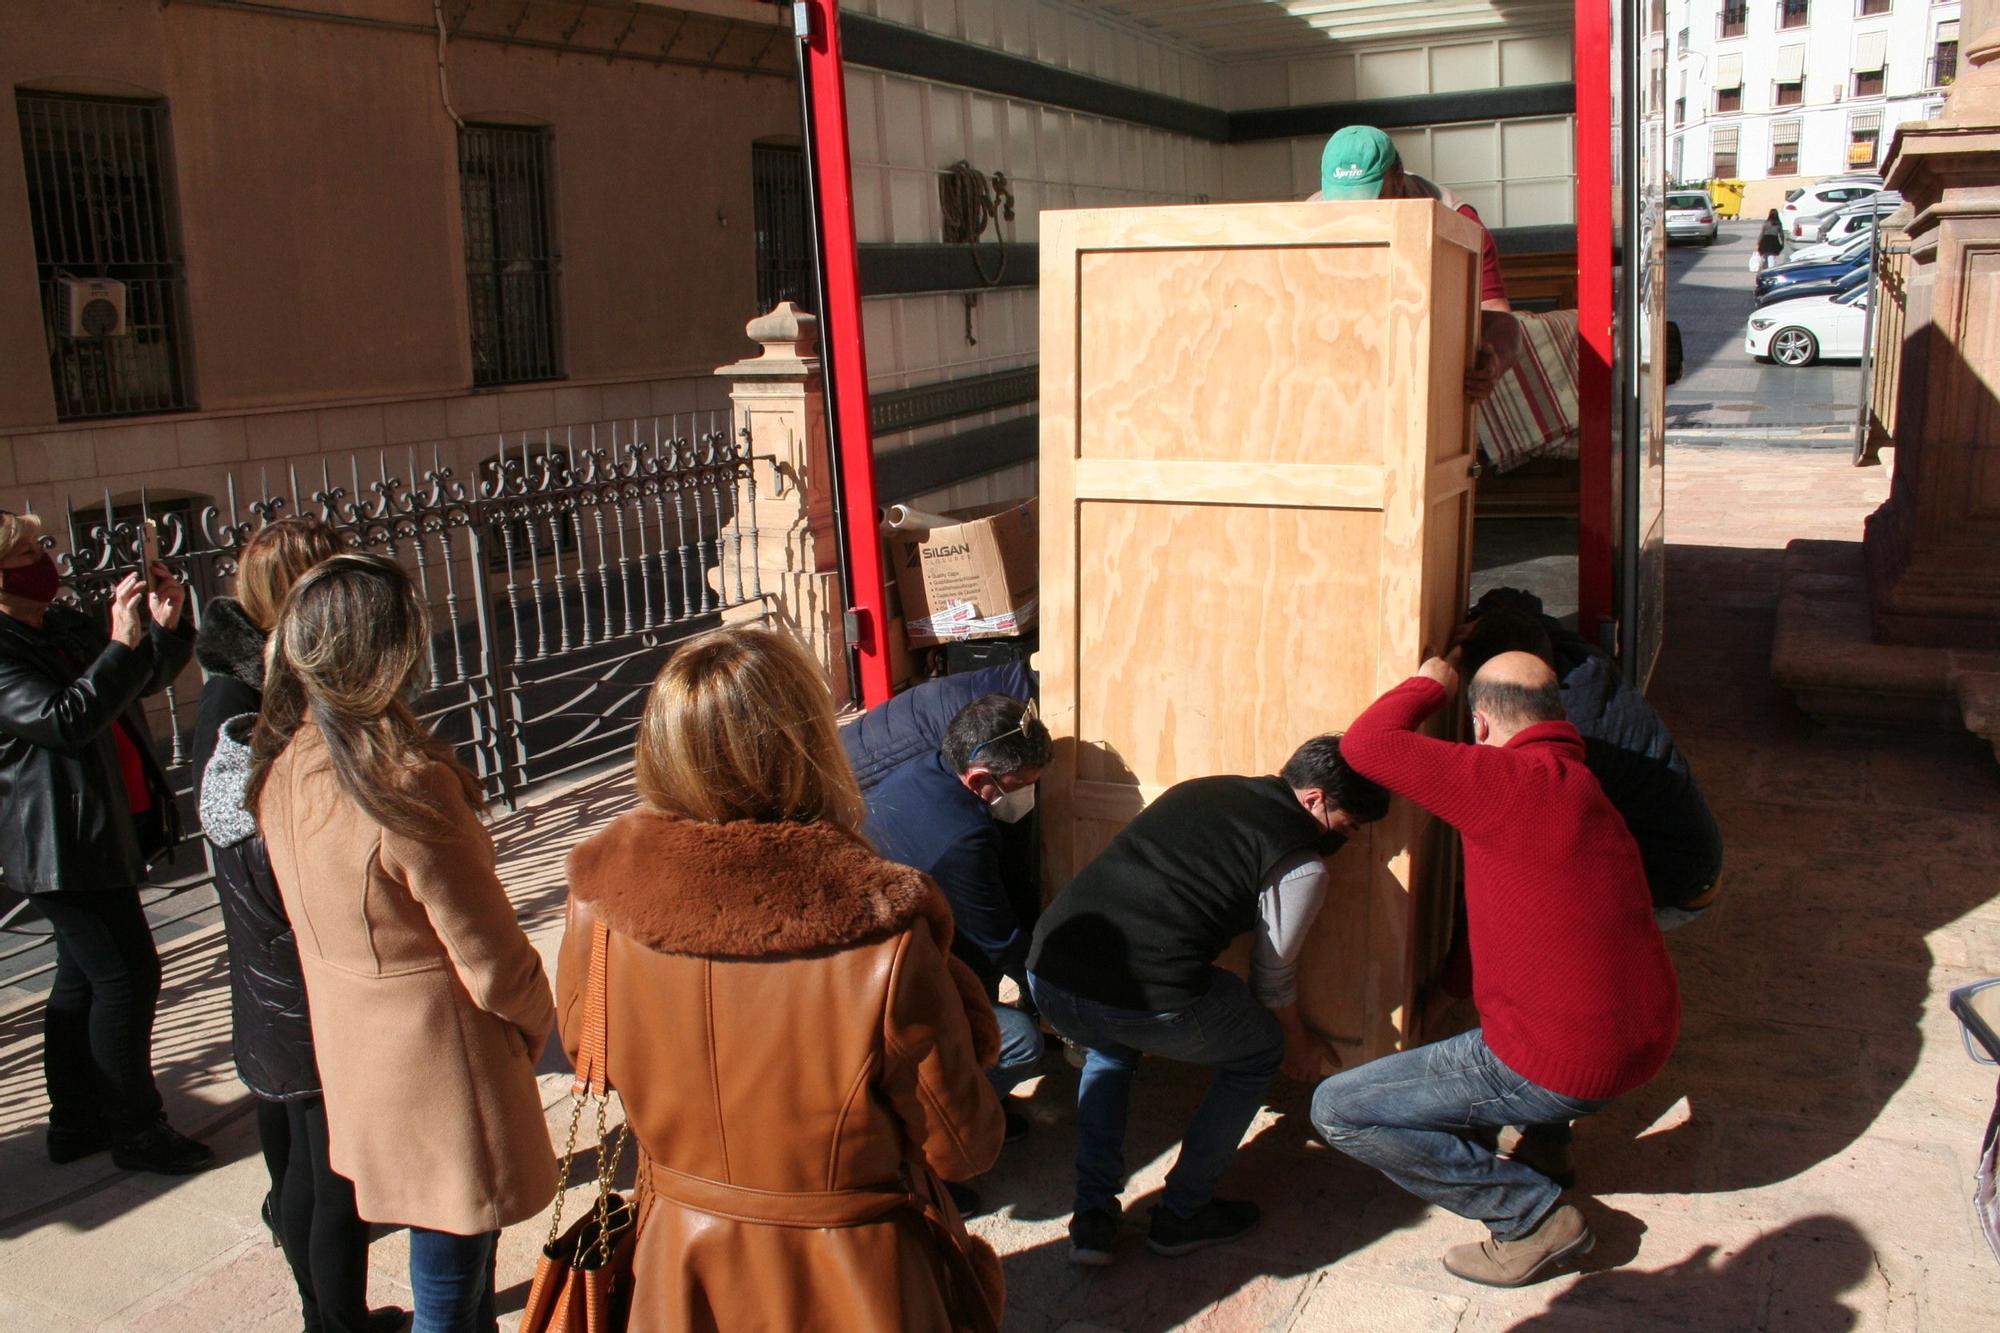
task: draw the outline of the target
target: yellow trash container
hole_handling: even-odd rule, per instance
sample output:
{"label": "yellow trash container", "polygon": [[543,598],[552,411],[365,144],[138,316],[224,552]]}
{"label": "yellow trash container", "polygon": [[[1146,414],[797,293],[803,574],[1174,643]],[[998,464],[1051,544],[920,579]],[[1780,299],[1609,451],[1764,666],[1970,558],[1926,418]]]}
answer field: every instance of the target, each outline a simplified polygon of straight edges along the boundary
{"label": "yellow trash container", "polygon": [[1744,182],[1739,179],[1716,179],[1709,182],[1708,189],[1713,206],[1718,216],[1725,219],[1739,218],[1744,192]]}

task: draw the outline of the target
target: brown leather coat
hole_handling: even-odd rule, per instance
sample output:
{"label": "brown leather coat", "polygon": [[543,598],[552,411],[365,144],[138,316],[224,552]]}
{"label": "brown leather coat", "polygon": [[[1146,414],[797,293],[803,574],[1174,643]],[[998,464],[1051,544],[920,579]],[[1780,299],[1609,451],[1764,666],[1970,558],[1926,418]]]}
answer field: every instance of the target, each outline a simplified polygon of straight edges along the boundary
{"label": "brown leather coat", "polygon": [[655,1198],[641,1226],[631,1330],[826,1330],[830,1333],[908,1333],[997,1327],[1004,1295],[993,1251],[966,1232],[937,1178],[964,1179],[991,1167],[1005,1133],[1000,1106],[981,1070],[998,1052],[992,1013],[974,977],[950,957],[951,917],[942,895],[924,875],[876,858],[859,839],[827,824],[699,824],[644,810],[625,815],[572,852],[570,917],[557,972],[561,1032],[574,1059],[579,1041],[593,922],[608,925],[607,1070],[624,1103]]}

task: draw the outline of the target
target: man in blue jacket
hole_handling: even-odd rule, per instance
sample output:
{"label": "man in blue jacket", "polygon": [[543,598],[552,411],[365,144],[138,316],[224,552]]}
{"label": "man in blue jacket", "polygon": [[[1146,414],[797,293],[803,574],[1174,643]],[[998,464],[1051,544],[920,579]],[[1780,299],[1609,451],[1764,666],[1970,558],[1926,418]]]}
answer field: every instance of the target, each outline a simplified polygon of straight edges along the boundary
{"label": "man in blue jacket", "polygon": [[[864,794],[870,813],[864,831],[882,857],[920,870],[936,881],[952,907],[956,926],[953,950],[980,978],[994,1000],[1002,976],[1022,977],[1033,921],[1023,920],[1002,870],[1000,825],[1017,823],[1033,809],[1036,782],[1053,755],[1052,739],[1028,702],[991,693],[967,704],[951,721],[938,748],[907,760]],[[1002,1039],[999,1059],[988,1075],[1002,1098],[1037,1068],[1045,1045],[1035,1017],[1021,1009],[995,1003]],[[1009,1138],[1024,1132],[1026,1120],[1009,1111]]]}

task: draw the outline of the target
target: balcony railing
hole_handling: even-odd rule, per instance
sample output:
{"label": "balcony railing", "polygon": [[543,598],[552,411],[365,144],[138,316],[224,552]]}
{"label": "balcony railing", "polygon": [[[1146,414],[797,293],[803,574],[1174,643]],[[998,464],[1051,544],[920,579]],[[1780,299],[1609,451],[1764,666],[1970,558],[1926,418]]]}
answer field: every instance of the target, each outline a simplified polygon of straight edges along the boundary
{"label": "balcony railing", "polygon": [[1718,20],[1718,37],[1723,39],[1743,37],[1747,30],[1747,0],[1739,0],[1738,3],[1725,4],[1721,9]]}

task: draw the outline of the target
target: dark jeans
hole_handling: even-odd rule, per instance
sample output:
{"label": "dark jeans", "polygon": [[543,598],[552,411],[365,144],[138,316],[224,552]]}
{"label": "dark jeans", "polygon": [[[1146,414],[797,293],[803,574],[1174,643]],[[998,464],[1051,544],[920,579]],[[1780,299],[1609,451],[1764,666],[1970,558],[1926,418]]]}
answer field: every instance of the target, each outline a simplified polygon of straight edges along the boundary
{"label": "dark jeans", "polygon": [[1282,1028],[1235,974],[1212,968],[1209,992],[1187,1009],[1153,1013],[1099,1004],[1030,975],[1030,982],[1039,1010],[1055,1030],[1087,1052],[1078,1092],[1077,1212],[1115,1209],[1127,1175],[1123,1149],[1133,1078],[1142,1053],[1216,1067],[1215,1079],[1184,1134],[1180,1154],[1166,1182],[1163,1201],[1175,1213],[1189,1218],[1207,1204],[1257,1111],[1285,1053]]}
{"label": "dark jeans", "polygon": [[497,1328],[494,1287],[498,1232],[462,1236],[410,1227],[410,1282],[414,1294],[415,1312],[411,1333],[493,1333]]}
{"label": "dark jeans", "polygon": [[1408,1191],[1465,1217],[1485,1221],[1497,1240],[1515,1240],[1533,1231],[1561,1194],[1558,1185],[1526,1165],[1498,1155],[1476,1131],[1524,1124],[1546,1134],[1609,1103],[1565,1097],[1533,1083],[1508,1068],[1489,1050],[1479,1029],[1449,1039],[1385,1057],[1324,1080],[1313,1095],[1310,1118],[1329,1145],[1377,1169]]}
{"label": "dark jeans", "polygon": [[271,1178],[271,1200],[281,1242],[300,1295],[305,1329],[310,1333],[358,1333],[366,1328],[369,1225],[358,1217],[352,1183],[333,1170],[329,1161],[327,1120],[323,1098],[315,1095],[281,1102],[258,1099],[256,1110],[259,1140]]}
{"label": "dark jeans", "polygon": [[161,966],[136,887],[99,891],[60,891],[35,895],[33,903],[50,923],[56,947],[56,965],[45,1013],[44,1065],[52,1131],[80,1135],[101,1133],[114,1144],[151,1125],[163,1112],[151,1067],[151,1039],[161,982]]}
{"label": "dark jeans", "polygon": [[1046,1045],[1036,1019],[1021,1009],[995,1002],[993,1009],[1000,1032],[1000,1048],[996,1064],[987,1070],[987,1075],[997,1094],[1004,1098],[1020,1083],[1034,1076],[1038,1069]]}

